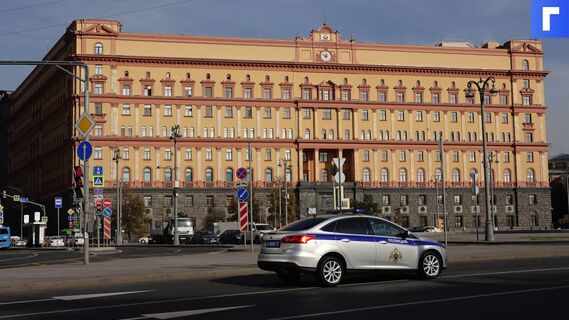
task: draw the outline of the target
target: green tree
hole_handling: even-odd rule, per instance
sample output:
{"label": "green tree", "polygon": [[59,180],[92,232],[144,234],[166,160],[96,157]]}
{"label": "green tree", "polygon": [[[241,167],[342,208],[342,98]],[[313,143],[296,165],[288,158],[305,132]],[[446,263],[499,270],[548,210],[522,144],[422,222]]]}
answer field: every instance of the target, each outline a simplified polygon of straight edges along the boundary
{"label": "green tree", "polygon": [[141,235],[147,231],[146,224],[146,220],[144,214],[144,201],[141,195],[131,193],[123,189],[122,204],[122,209],[123,225],[125,232],[131,240],[133,235]]}
{"label": "green tree", "polygon": [[[273,217],[271,222],[278,226],[279,214],[280,212],[280,216],[282,225],[286,224],[285,223],[285,210],[286,202],[282,188],[277,187],[272,189],[270,194],[268,195],[268,199],[269,211]],[[297,200],[296,194],[293,189],[288,188],[288,192],[289,196],[288,203],[288,218],[289,222],[297,221],[298,217],[296,210],[297,205],[296,204]],[[283,192],[280,198],[280,209],[279,206],[279,191]]]}
{"label": "green tree", "polygon": [[352,202],[353,204],[353,208],[358,209],[362,209],[366,212],[364,214],[375,215],[379,213],[379,204],[373,200],[373,196],[371,195],[364,195],[363,201],[358,201],[354,198]]}
{"label": "green tree", "polygon": [[234,199],[231,203],[229,207],[227,209],[227,221],[238,221],[238,200],[236,199]]}

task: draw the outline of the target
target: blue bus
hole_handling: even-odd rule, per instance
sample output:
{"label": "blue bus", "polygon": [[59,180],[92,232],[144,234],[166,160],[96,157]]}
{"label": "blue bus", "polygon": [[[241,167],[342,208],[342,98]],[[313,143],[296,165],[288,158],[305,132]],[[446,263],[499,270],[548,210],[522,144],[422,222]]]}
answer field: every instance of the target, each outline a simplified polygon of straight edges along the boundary
{"label": "blue bus", "polygon": [[10,248],[11,244],[11,240],[10,235],[11,237],[10,229],[11,228],[7,227],[0,226],[0,248]]}

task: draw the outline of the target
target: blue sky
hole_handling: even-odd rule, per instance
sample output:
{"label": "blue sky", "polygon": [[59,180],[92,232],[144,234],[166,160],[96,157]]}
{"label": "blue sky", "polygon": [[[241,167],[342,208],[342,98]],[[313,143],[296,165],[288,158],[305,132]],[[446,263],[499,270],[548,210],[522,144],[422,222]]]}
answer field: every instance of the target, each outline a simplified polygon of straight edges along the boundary
{"label": "blue sky", "polygon": [[[125,32],[180,34],[292,39],[296,34],[305,35],[322,23],[325,15],[327,24],[338,30],[347,38],[353,33],[357,41],[384,43],[432,45],[443,40],[463,40],[479,45],[489,40],[505,41],[509,39],[530,39],[530,0],[481,0],[477,1],[449,0],[324,0],[83,0],[2,0],[0,10],[0,60],[40,60],[63,33],[72,20],[82,18],[107,18],[120,20]],[[569,127],[566,122],[569,118],[569,111],[564,102],[569,82],[569,39],[544,39],[544,61],[546,69],[551,71],[545,82],[548,111],[548,134],[551,155],[569,151]],[[0,89],[14,90],[30,71],[30,67],[0,66]]]}

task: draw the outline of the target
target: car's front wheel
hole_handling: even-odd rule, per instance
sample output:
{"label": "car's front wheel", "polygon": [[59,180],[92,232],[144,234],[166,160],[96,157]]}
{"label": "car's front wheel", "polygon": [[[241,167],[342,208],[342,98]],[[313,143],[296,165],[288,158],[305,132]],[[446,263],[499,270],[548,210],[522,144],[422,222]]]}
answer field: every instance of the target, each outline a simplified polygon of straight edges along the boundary
{"label": "car's front wheel", "polygon": [[433,252],[425,252],[421,257],[419,265],[418,273],[421,278],[428,279],[433,279],[437,277],[441,273],[442,267],[442,261],[440,257],[437,253]]}
{"label": "car's front wheel", "polygon": [[144,245],[145,244],[147,243],[146,240],[142,239],[141,241],[140,239],[140,243]]}
{"label": "car's front wheel", "polygon": [[337,286],[342,280],[345,273],[345,269],[343,264],[338,258],[331,256],[323,258],[318,267],[317,275],[321,283],[325,286],[330,287]]}

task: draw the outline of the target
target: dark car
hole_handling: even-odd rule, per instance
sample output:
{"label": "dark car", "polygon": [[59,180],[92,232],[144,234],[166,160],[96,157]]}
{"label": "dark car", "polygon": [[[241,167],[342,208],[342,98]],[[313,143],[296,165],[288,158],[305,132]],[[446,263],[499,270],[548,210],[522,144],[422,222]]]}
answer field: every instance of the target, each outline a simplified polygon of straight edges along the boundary
{"label": "dark car", "polygon": [[193,236],[190,241],[191,244],[217,244],[218,242],[218,236],[214,234],[212,230],[202,230],[195,232]]}
{"label": "dark car", "polygon": [[242,244],[243,242],[243,238],[240,230],[225,230],[224,232],[220,234],[219,239],[219,243],[222,244]]}
{"label": "dark car", "polygon": [[426,226],[419,226],[415,227],[409,228],[409,231],[414,232],[425,232],[426,230]]}

